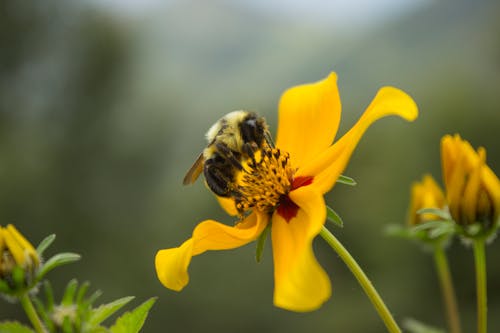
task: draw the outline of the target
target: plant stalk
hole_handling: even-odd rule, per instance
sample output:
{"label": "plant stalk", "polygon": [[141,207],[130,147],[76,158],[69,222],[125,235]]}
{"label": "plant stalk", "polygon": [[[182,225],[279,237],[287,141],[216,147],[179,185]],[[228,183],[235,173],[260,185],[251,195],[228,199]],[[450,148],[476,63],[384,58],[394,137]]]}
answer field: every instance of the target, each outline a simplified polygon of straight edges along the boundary
{"label": "plant stalk", "polygon": [[20,301],[21,304],[34,328],[37,333],[47,333],[47,331],[41,321],[36,311],[30,298],[27,293],[24,293],[23,295],[19,297]]}
{"label": "plant stalk", "polygon": [[473,246],[475,262],[476,278],[477,306],[477,333],[487,333],[487,292],[486,269],[485,246],[485,240],[482,238],[478,238],[473,240]]}
{"label": "plant stalk", "polygon": [[320,232],[321,237],[325,240],[340,257],[351,271],[369,298],[390,333],[399,333],[402,332],[385,304],[371,282],[352,256],[331,232],[327,228],[323,226]]}
{"label": "plant stalk", "polygon": [[437,244],[434,248],[434,259],[443,297],[447,318],[448,326],[451,333],[461,333],[461,328],[460,319],[456,297],[452,280],[448,262],[443,246],[441,244]]}

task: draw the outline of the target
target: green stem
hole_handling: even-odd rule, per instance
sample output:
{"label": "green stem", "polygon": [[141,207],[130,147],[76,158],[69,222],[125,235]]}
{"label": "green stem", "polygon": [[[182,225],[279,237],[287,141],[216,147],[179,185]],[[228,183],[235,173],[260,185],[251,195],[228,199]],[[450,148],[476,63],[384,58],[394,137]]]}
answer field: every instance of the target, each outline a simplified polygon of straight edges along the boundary
{"label": "green stem", "polygon": [[26,313],[34,328],[37,333],[47,333],[47,331],[43,325],[27,293],[26,293],[19,297],[22,306]]}
{"label": "green stem", "polygon": [[321,237],[325,240],[340,257],[349,268],[360,284],[372,303],[381,318],[384,322],[389,332],[394,333],[400,333],[401,330],[378,293],[366,275],[355,260],[345,248],[329,230],[323,226],[322,230],[320,232]]}
{"label": "green stem", "polygon": [[447,315],[448,326],[450,330],[450,333],[461,333],[460,318],[454,288],[446,255],[442,245],[441,244],[437,244],[434,249],[434,259],[438,275],[440,282]]}
{"label": "green stem", "polygon": [[486,270],[485,245],[485,240],[482,238],[478,238],[474,240],[473,246],[475,259],[476,279],[477,305],[477,323],[478,333],[487,333],[487,293]]}

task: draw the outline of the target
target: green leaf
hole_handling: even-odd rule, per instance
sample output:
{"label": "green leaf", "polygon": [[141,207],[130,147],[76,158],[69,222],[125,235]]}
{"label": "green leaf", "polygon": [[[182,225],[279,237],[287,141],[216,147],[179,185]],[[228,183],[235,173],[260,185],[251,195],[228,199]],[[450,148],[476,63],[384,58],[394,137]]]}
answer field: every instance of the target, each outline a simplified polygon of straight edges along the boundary
{"label": "green leaf", "polygon": [[425,324],[421,322],[411,318],[409,318],[404,320],[403,325],[410,333],[445,333],[445,331]]}
{"label": "green leaf", "polygon": [[52,312],[54,308],[54,303],[55,305],[54,299],[53,290],[51,285],[49,281],[47,280],[45,281],[44,282],[44,295],[45,293],[47,311],[50,312]]}
{"label": "green leaf", "polygon": [[78,304],[82,303],[86,293],[90,285],[91,284],[87,281],[80,285],[80,287],[76,296],[75,303]]}
{"label": "green leaf", "polygon": [[357,185],[357,182],[352,178],[344,175],[340,175],[337,180],[336,182],[346,185],[353,186]]}
{"label": "green leaf", "polygon": [[102,305],[95,309],[93,309],[88,322],[89,322],[90,327],[98,326],[100,324],[110,316],[132,300],[134,299],[133,295],[128,297],[124,297],[107,304]]}
{"label": "green leaf", "polygon": [[0,333],[36,333],[32,329],[17,322],[1,322],[0,325]]}
{"label": "green leaf", "polygon": [[327,206],[326,205],[327,213],[327,220],[331,222],[336,226],[342,228],[343,226],[343,222],[341,218],[331,207]]}
{"label": "green leaf", "polygon": [[135,333],[139,332],[143,325],[150,309],[156,300],[156,298],[151,298],[143,303],[131,312],[127,312],[119,318],[118,318],[116,322],[110,329],[110,333]]}
{"label": "green leaf", "polygon": [[256,249],[256,259],[257,263],[260,263],[262,259],[265,243],[270,230],[270,226],[271,224],[269,223],[264,230],[263,230],[258,239]]}
{"label": "green leaf", "polygon": [[436,215],[442,219],[445,220],[451,220],[451,217],[448,211],[443,209],[431,208],[425,208],[418,210],[416,213],[420,215],[423,214],[432,214]]}
{"label": "green leaf", "polygon": [[82,257],[78,254],[72,253],[61,253],[55,255],[48,260],[47,261],[42,267],[40,270],[37,275],[37,280],[39,281],[50,271],[59,266],[71,263],[79,260]]}
{"label": "green leaf", "polygon": [[0,280],[0,293],[4,293],[9,294],[11,291],[9,286],[6,281],[2,280]]}
{"label": "green leaf", "polygon": [[39,256],[41,257],[46,249],[52,244],[56,237],[56,235],[55,234],[51,234],[41,241],[36,250]]}
{"label": "green leaf", "polygon": [[404,227],[400,225],[391,224],[393,225],[387,225],[384,230],[384,233],[389,236],[395,237],[406,238],[404,239],[411,238],[412,234],[409,229]]}
{"label": "green leaf", "polygon": [[61,303],[64,306],[68,306],[73,304],[73,302],[74,296],[78,287],[78,283],[76,279],[72,279],[68,284],[67,286],[63,297]]}

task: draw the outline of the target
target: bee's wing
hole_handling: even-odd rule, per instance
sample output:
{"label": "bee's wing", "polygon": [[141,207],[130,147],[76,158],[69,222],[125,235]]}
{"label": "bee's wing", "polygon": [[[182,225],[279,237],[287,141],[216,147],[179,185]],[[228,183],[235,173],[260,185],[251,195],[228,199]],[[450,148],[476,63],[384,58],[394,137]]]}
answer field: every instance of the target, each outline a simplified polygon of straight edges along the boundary
{"label": "bee's wing", "polygon": [[197,159],[188,171],[185,176],[183,180],[183,185],[186,185],[194,183],[199,176],[203,170],[204,160],[204,158],[203,151],[198,157]]}

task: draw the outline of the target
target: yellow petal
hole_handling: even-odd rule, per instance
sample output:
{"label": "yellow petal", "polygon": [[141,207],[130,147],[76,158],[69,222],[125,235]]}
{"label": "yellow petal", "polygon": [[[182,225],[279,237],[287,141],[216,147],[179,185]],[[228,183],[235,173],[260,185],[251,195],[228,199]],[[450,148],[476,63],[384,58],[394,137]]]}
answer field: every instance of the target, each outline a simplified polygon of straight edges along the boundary
{"label": "yellow petal", "polygon": [[331,73],[326,79],[315,83],[296,86],[285,91],[280,100],[279,109],[278,129],[277,133],[276,146],[282,150],[289,152],[293,163],[294,167],[299,167],[332,144],[339,125],[341,110],[341,105],[337,85],[337,77],[335,73]]}
{"label": "yellow petal", "polygon": [[463,215],[467,221],[476,222],[477,215],[478,201],[480,198],[480,189],[482,169],[485,167],[485,159],[486,157],[484,148],[480,148],[478,152],[478,159],[474,162],[476,163],[467,174],[467,180],[464,186],[461,201],[461,205],[462,217]]}
{"label": "yellow petal", "polygon": [[217,199],[221,207],[225,210],[228,215],[232,216],[236,216],[238,213],[238,212],[235,205],[234,199],[229,197],[224,197],[216,196]]}
{"label": "yellow petal", "polygon": [[296,176],[314,176],[314,186],[318,188],[322,193],[328,192],[333,186],[339,176],[345,168],[351,155],[357,144],[369,126],[379,119],[391,115],[396,115],[401,117],[408,121],[413,121],[418,115],[418,110],[416,105],[412,98],[404,92],[396,88],[390,87],[383,87],[379,91],[372,102],[357,123],[341,138],[317,157],[298,170]]}
{"label": "yellow petal", "polygon": [[211,220],[204,221],[197,225],[193,232],[192,238],[183,243],[180,247],[161,250],[157,252],[155,259],[155,265],[158,278],[165,287],[177,291],[182,290],[189,283],[188,267],[193,256],[198,255],[208,250],[225,250],[240,247],[256,239],[264,229],[268,221],[267,214],[253,213],[243,221],[234,226],[230,226]]}
{"label": "yellow petal", "polygon": [[488,194],[488,196],[492,202],[491,204],[493,208],[493,220],[495,220],[499,217],[500,211],[500,181],[491,169],[487,165],[482,169],[482,173],[481,180],[482,186]]}
{"label": "yellow petal", "polygon": [[3,253],[5,245],[5,237],[4,235],[6,232],[5,228],[0,225],[0,253]]}
{"label": "yellow petal", "polygon": [[275,275],[274,305],[288,310],[302,312],[316,310],[331,296],[331,286],[329,278],[317,261],[313,253],[312,244],[314,238],[320,231],[326,217],[326,208],[322,195],[318,193],[311,186],[305,186],[291,192],[290,197],[294,203],[299,206],[298,214],[288,222],[276,212],[273,216],[272,227],[272,240]]}
{"label": "yellow petal", "polygon": [[446,204],[443,191],[435,181],[431,175],[425,174],[423,178],[422,182],[414,183],[411,190],[411,200],[409,212],[409,225],[414,225],[423,222],[440,219],[436,215],[428,213],[422,214],[417,214],[417,211],[424,208],[428,208],[443,209]]}
{"label": "yellow petal", "polygon": [[39,262],[39,258],[37,253],[35,249],[31,244],[13,225],[9,224],[6,228],[4,233],[5,237],[5,242],[7,247],[10,251],[18,265],[22,265],[26,264],[26,261],[30,259],[29,264],[33,263],[38,266]]}
{"label": "yellow petal", "polygon": [[193,239],[189,239],[180,246],[181,247],[175,248],[165,249],[158,251],[155,257],[155,265],[157,276],[161,283],[167,288],[177,291],[181,290],[189,283],[188,267],[191,261],[192,255]]}

